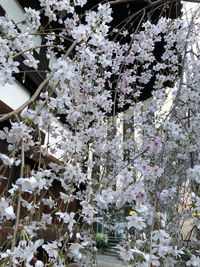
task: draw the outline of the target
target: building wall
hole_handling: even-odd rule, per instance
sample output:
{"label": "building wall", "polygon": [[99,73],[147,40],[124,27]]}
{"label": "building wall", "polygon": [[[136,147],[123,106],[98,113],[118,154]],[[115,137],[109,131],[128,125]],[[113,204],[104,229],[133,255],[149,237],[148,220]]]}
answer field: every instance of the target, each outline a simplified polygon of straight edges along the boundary
{"label": "building wall", "polygon": [[0,100],[4,102],[6,104],[13,109],[16,109],[29,99],[31,94],[30,93],[30,92],[16,81],[15,80],[14,84],[7,84],[4,86],[0,86]]}
{"label": "building wall", "polygon": [[20,5],[17,0],[0,0],[0,4],[6,12],[12,19],[15,23],[19,23],[22,19],[24,14],[24,10],[23,9]]}

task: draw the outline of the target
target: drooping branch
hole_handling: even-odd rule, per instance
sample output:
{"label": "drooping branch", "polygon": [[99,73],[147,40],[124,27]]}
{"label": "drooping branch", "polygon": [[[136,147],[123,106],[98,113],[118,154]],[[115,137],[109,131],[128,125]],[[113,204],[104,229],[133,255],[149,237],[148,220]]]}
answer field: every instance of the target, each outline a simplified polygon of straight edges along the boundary
{"label": "drooping branch", "polygon": [[48,47],[55,48],[59,50],[60,50],[65,54],[68,52],[66,51],[62,48],[58,46],[54,45],[49,45],[43,44],[45,45],[40,45],[30,49],[28,49],[24,51],[18,53],[13,56],[12,59],[24,54],[32,50],[32,51],[37,49],[39,48],[43,48]]}
{"label": "drooping branch", "polygon": [[[39,95],[49,82],[52,77],[53,77],[53,73],[51,73],[38,87],[34,94],[32,95],[30,99],[29,99],[23,104],[20,107],[13,111],[6,114],[1,115],[0,119],[0,123],[1,122],[5,121],[9,119],[13,116],[20,113],[28,106],[36,100]],[[73,43],[69,48],[66,53],[64,58],[66,59],[70,54],[76,45],[77,44],[77,40],[73,42]]]}
{"label": "drooping branch", "polygon": [[3,114],[0,118],[0,122],[1,122],[5,121],[9,119],[13,116],[20,113],[28,106],[35,101],[38,96],[42,91],[48,83],[52,77],[53,75],[53,73],[51,73],[39,86],[33,95],[32,95],[30,99],[29,99],[23,104],[18,108],[15,110],[9,113],[5,114]]}

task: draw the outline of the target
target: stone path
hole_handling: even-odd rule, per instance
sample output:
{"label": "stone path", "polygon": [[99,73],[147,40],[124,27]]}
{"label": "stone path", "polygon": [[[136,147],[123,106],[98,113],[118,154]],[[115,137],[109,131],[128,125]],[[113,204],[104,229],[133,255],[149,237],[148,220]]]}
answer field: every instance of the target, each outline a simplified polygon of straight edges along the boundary
{"label": "stone path", "polygon": [[125,267],[125,265],[123,265],[123,262],[119,260],[116,256],[104,255],[99,254],[98,253],[97,258],[98,267]]}
{"label": "stone path", "polygon": [[[120,261],[117,257],[117,256],[106,255],[98,254],[97,255],[97,266],[95,267],[125,267],[125,266],[122,261]],[[76,263],[72,263],[67,266],[69,267],[80,267],[80,265]]]}

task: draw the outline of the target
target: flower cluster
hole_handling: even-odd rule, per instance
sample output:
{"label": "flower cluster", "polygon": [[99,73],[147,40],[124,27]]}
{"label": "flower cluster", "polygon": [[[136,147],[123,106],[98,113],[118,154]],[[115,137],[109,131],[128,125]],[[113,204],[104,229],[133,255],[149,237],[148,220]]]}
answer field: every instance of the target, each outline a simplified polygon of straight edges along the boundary
{"label": "flower cluster", "polygon": [[[200,204],[199,190],[200,176],[200,134],[199,87],[200,81],[199,24],[192,21],[188,28],[181,19],[171,19],[161,18],[157,23],[145,22],[139,31],[130,34],[129,30],[119,29],[109,30],[112,19],[112,10],[110,4],[100,4],[93,10],[89,10],[82,16],[76,13],[86,4],[87,0],[40,0],[41,10],[25,9],[24,21],[16,26],[8,16],[0,18],[0,80],[1,84],[12,83],[23,65],[25,81],[27,71],[39,73],[40,58],[36,57],[38,47],[34,40],[35,36],[41,35],[46,59],[51,61],[49,67],[45,70],[47,75],[39,94],[21,113],[11,117],[7,127],[2,127],[0,131],[0,141],[8,146],[0,155],[0,181],[1,185],[0,212],[1,228],[8,221],[12,225],[13,237],[9,237],[5,246],[1,248],[0,259],[2,266],[32,266],[40,267],[49,265],[58,267],[65,266],[72,260],[84,267],[94,266],[94,256],[96,249],[93,229],[95,224],[100,225],[109,234],[114,232],[120,235],[122,241],[118,248],[120,257],[130,266],[156,266],[175,267],[184,259],[187,266],[199,266],[198,249],[195,244],[200,226],[199,222]],[[152,96],[144,102],[140,101],[145,93]],[[43,251],[42,261],[37,254],[37,250]],[[47,22],[45,27],[41,24],[44,17]],[[192,223],[189,231],[185,225]],[[44,240],[39,239],[41,235],[45,236]],[[117,32],[116,38],[111,35]],[[158,47],[162,47],[162,51],[158,51]]]}

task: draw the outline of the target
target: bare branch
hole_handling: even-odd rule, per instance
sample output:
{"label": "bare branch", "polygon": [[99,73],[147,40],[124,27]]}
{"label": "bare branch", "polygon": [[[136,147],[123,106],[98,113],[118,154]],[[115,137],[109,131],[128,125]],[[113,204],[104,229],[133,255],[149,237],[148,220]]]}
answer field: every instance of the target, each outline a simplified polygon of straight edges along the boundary
{"label": "bare branch", "polygon": [[109,4],[112,5],[117,5],[118,4],[130,2],[132,0],[116,0],[112,1],[109,1]]}
{"label": "bare branch", "polygon": [[[115,0],[111,1],[109,1],[107,2],[111,5],[124,4],[122,3],[134,2],[134,0]],[[153,2],[150,0],[146,0],[146,1],[149,5],[153,7],[154,6],[161,4],[159,3],[163,3],[166,1],[162,0],[158,0],[154,2]]]}

